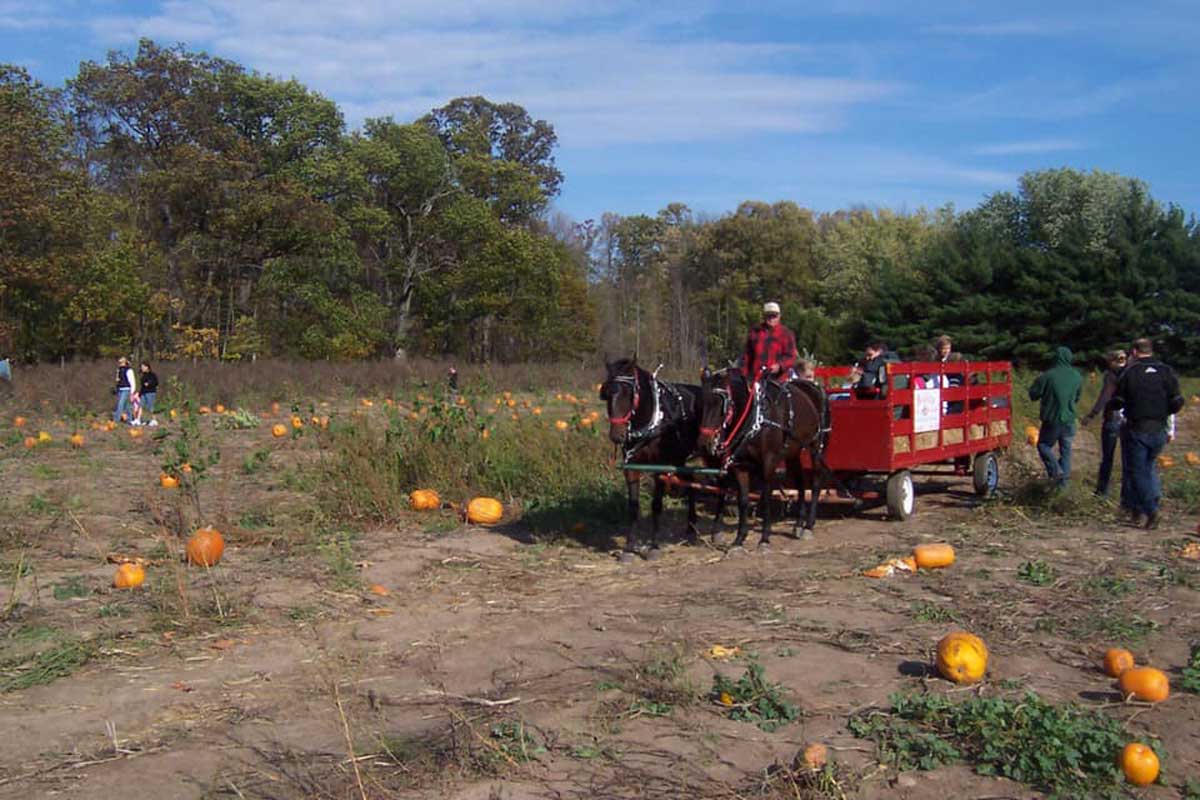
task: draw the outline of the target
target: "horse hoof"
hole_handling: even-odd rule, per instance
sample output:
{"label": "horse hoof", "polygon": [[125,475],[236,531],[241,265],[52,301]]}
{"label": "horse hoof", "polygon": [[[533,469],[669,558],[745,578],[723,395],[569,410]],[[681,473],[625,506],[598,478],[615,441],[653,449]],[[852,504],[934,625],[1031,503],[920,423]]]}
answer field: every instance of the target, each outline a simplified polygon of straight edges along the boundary
{"label": "horse hoof", "polygon": [[758,553],[763,554],[771,552],[771,546],[769,542],[759,542],[757,549]]}
{"label": "horse hoof", "polygon": [[745,548],[741,545],[736,545],[726,550],[726,557],[743,557],[747,555]]}
{"label": "horse hoof", "polygon": [[662,556],[662,552],[659,548],[656,547],[649,549],[645,556],[646,560],[651,562],[659,560]]}
{"label": "horse hoof", "polygon": [[810,528],[803,528],[800,532],[798,537],[800,541],[810,541],[814,539],[814,531]]}
{"label": "horse hoof", "polygon": [[634,554],[628,551],[621,551],[617,556],[619,563],[626,565],[632,564],[635,560]]}

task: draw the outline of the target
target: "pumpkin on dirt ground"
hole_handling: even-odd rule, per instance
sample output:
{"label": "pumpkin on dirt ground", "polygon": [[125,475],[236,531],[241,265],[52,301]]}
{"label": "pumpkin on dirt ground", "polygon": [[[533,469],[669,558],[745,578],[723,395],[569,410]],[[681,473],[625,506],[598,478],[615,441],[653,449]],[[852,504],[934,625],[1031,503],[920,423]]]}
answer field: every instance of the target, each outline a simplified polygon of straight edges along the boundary
{"label": "pumpkin on dirt ground", "polygon": [[200,566],[211,567],[217,564],[223,555],[224,545],[223,537],[219,531],[211,527],[207,526],[196,531],[189,540],[186,546],[187,559],[190,563]]}
{"label": "pumpkin on dirt ground", "polygon": [[135,588],[143,584],[145,577],[145,570],[140,564],[128,562],[120,564],[115,572],[113,580],[113,587],[120,589],[128,589]]}
{"label": "pumpkin on dirt ground", "polygon": [[1030,445],[1035,446],[1038,444],[1040,432],[1036,426],[1029,425],[1025,429],[1026,440]]}
{"label": "pumpkin on dirt ground", "polygon": [[75,433],[69,437],[69,442],[72,447],[77,449],[85,446],[85,439],[83,435],[78,433]]}
{"label": "pumpkin on dirt ground", "polygon": [[409,500],[410,509],[418,511],[438,509],[441,504],[440,498],[436,491],[429,489],[419,489],[410,493]]}
{"label": "pumpkin on dirt ground", "polygon": [[1152,667],[1136,667],[1123,671],[1118,679],[1118,684],[1123,695],[1147,702],[1156,703],[1166,700],[1170,693],[1168,676],[1160,670]]}
{"label": "pumpkin on dirt ground", "polygon": [[1151,784],[1157,779],[1160,767],[1158,758],[1153,749],[1139,742],[1127,744],[1123,750],[1119,761],[1126,778],[1132,784],[1138,786],[1146,786]]}
{"label": "pumpkin on dirt ground", "polygon": [[944,543],[931,543],[929,544],[921,544],[914,547],[913,554],[918,568],[927,569],[947,567],[955,562],[955,551],[951,545]]}
{"label": "pumpkin on dirt ground", "polygon": [[1188,451],[1185,455],[1185,460],[1188,465],[1193,466],[1200,466],[1200,455],[1193,451]]}
{"label": "pumpkin on dirt ground", "polygon": [[1157,459],[1159,467],[1163,469],[1171,469],[1176,465],[1173,457],[1166,454],[1161,454]]}
{"label": "pumpkin on dirt ground", "polygon": [[942,638],[937,644],[936,666],[939,673],[944,677],[956,683],[965,684],[975,683],[983,677],[987,669],[988,657],[987,647],[981,639],[973,634],[963,631],[955,631]]}
{"label": "pumpkin on dirt ground", "polygon": [[167,473],[162,473],[160,476],[160,486],[165,489],[177,489],[179,486],[179,479],[176,477]]}
{"label": "pumpkin on dirt ground", "polygon": [[485,497],[477,497],[470,501],[467,508],[467,518],[470,523],[489,525],[497,523],[501,520],[503,513],[503,506],[497,499]]}
{"label": "pumpkin on dirt ground", "polygon": [[24,427],[27,421],[25,417],[21,416],[16,416],[13,421],[14,427],[19,428]]}
{"label": "pumpkin on dirt ground", "polygon": [[1130,651],[1120,648],[1109,648],[1104,654],[1102,663],[1104,671],[1110,676],[1117,679],[1123,672],[1134,667],[1135,663],[1134,657]]}
{"label": "pumpkin on dirt ground", "polygon": [[826,765],[828,758],[828,749],[823,743],[818,742],[807,745],[801,755],[802,766],[813,771],[819,770]]}
{"label": "pumpkin on dirt ground", "polygon": [[285,425],[276,423],[272,426],[271,430],[273,437],[277,438],[286,437],[288,429]]}
{"label": "pumpkin on dirt ground", "polygon": [[25,449],[32,449],[38,446],[38,441],[35,437],[29,436],[24,438],[23,442]]}

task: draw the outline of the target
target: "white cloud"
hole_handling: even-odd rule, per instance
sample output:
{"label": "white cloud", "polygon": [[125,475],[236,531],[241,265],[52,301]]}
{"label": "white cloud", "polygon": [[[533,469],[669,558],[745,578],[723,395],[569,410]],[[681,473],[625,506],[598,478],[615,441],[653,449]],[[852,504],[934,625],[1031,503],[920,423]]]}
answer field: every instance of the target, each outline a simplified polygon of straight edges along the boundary
{"label": "white cloud", "polygon": [[143,35],[164,42],[180,41],[271,74],[296,78],[340,102],[351,124],[369,116],[414,117],[457,96],[479,94],[524,105],[535,116],[552,121],[565,145],[601,145],[611,143],[715,140],[766,132],[821,133],[841,128],[855,108],[900,92],[899,83],[838,76],[796,74],[796,66],[813,48],[791,44],[700,40],[679,35],[695,20],[695,8],[671,18],[669,9],[649,18],[639,13],[635,21],[619,15],[622,5],[530,0],[454,0],[401,3],[373,0],[293,4],[277,0],[251,4],[230,0],[171,1],[155,17],[101,17],[93,28],[109,44],[128,45]]}
{"label": "white cloud", "polygon": [[1037,139],[1039,140],[1019,141],[987,144],[974,147],[971,152],[976,155],[990,156],[1032,155],[1053,152],[1067,151],[1083,149],[1086,145],[1078,140],[1062,139]]}

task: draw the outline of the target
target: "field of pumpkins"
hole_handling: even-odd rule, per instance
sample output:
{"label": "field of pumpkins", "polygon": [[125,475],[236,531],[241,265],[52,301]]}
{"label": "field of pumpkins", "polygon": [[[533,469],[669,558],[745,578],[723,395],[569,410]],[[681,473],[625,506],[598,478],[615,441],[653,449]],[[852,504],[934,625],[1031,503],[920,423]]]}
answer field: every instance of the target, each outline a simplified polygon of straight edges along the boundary
{"label": "field of pumpkins", "polygon": [[[1097,463],[1092,431],[1077,435],[1078,488],[1049,499],[1014,489],[987,503],[932,480],[917,518],[902,524],[829,497],[811,542],[778,525],[771,554],[733,554],[712,542],[712,508],[701,505],[698,544],[686,545],[683,500],[669,497],[661,523],[664,557],[625,564],[613,556],[625,540],[627,502],[592,371],[531,388],[528,380],[470,382],[452,395],[439,382],[308,397],[193,392],[186,402],[165,397],[155,426],[130,427],[103,415],[0,406],[0,700],[12,735],[0,744],[0,794],[101,796],[134,767],[144,794],[177,797],[486,797],[520,784],[536,796],[772,798],[972,797],[1200,798],[1200,469],[1200,407],[1189,406],[1160,467],[1169,486],[1166,523],[1154,533],[1123,526],[1113,506],[1084,491]],[[1036,480],[1033,425],[1010,451],[1004,474]],[[649,495],[642,495],[640,526],[649,531]]]}

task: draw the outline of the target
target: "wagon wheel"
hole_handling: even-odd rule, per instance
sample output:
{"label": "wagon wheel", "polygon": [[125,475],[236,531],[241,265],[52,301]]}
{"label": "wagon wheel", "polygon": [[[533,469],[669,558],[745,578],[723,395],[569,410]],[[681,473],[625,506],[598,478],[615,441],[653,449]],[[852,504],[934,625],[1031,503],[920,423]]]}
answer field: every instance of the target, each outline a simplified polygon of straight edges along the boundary
{"label": "wagon wheel", "polygon": [[990,497],[995,493],[999,480],[999,472],[998,461],[994,452],[987,452],[975,455],[973,467],[973,485],[976,495],[982,497]]}
{"label": "wagon wheel", "polygon": [[911,473],[907,470],[899,470],[888,477],[886,485],[886,506],[890,516],[899,521],[905,521],[912,517],[915,510],[915,491]]}

